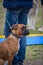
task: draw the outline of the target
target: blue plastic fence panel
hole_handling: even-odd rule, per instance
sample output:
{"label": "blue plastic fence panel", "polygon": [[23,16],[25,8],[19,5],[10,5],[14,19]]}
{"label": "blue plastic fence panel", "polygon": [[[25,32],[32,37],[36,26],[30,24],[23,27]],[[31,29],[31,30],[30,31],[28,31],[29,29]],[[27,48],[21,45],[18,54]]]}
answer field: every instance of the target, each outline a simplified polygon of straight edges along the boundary
{"label": "blue plastic fence panel", "polygon": [[[40,45],[38,44],[43,44],[43,36],[27,36],[26,39],[26,45],[38,45],[36,44]],[[0,38],[0,42],[4,41],[6,39],[4,38]]]}
{"label": "blue plastic fence panel", "polygon": [[36,44],[34,45],[39,44],[43,44],[43,36],[29,36],[31,37],[27,37],[26,40],[26,45],[33,45]]}

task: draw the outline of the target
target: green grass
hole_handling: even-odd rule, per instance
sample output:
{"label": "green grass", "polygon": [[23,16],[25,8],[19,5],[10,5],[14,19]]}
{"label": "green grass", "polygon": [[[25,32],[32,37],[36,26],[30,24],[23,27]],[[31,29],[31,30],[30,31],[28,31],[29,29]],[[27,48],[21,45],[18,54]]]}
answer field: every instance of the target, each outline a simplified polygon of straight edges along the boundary
{"label": "green grass", "polygon": [[38,58],[36,59],[41,58],[43,59],[43,45],[34,45],[32,46],[27,46],[26,51],[26,59],[32,60]]}

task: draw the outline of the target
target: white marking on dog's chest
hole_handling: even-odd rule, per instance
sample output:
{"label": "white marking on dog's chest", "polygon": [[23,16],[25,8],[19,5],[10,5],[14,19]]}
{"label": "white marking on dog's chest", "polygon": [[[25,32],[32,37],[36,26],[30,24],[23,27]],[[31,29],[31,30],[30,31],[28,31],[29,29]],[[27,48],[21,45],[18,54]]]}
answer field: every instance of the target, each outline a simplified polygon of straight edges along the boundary
{"label": "white marking on dog's chest", "polygon": [[19,38],[18,45],[18,50],[16,54],[18,54],[18,52],[20,48],[20,40]]}
{"label": "white marking on dog's chest", "polygon": [[4,65],[8,65],[8,61],[4,61]]}
{"label": "white marking on dog's chest", "polygon": [[18,45],[18,50],[19,52],[20,44],[20,40],[19,38]]}

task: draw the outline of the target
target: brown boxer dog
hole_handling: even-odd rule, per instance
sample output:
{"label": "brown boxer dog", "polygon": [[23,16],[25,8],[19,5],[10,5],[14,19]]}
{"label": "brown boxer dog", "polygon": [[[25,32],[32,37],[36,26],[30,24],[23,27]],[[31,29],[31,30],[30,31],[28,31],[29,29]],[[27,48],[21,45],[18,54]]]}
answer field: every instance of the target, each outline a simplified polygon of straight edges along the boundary
{"label": "brown boxer dog", "polygon": [[4,65],[5,62],[4,61],[8,60],[8,65],[12,65],[12,61],[15,54],[17,54],[18,51],[20,46],[19,43],[19,41],[20,37],[24,35],[24,36],[29,34],[29,30],[27,30],[25,25],[23,24],[14,24],[12,27],[12,31],[10,35],[8,36],[6,40],[0,43],[0,65]]}

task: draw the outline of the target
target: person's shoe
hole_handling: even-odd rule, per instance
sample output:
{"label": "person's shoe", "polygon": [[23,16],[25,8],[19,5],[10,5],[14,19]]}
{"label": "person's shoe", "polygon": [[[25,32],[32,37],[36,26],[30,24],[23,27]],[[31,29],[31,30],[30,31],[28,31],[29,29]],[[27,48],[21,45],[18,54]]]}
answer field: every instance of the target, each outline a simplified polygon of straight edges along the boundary
{"label": "person's shoe", "polygon": [[39,28],[38,31],[43,31],[43,26]]}

